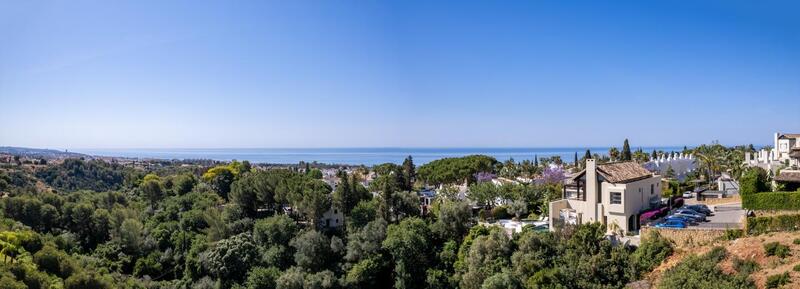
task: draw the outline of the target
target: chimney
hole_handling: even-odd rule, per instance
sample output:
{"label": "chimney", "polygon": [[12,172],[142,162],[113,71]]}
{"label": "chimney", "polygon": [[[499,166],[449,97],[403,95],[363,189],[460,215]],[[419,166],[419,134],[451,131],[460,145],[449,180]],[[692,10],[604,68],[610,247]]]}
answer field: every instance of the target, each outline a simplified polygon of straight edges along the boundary
{"label": "chimney", "polygon": [[597,179],[597,168],[596,163],[594,159],[586,159],[586,169],[585,173],[586,185],[586,190],[585,194],[586,206],[584,216],[589,222],[599,221],[599,217],[597,215],[597,204],[599,201],[598,196],[599,188],[598,190],[599,185]]}
{"label": "chimney", "polygon": [[591,159],[586,159],[586,165],[587,177],[590,170],[593,175],[597,174],[596,173],[596,165],[595,160],[590,158]]}

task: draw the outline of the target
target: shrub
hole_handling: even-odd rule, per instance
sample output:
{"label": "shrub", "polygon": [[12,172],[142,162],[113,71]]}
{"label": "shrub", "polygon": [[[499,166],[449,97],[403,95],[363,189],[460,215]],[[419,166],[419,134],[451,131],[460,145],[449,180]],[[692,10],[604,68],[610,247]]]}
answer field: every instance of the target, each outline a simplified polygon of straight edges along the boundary
{"label": "shrub", "polygon": [[800,245],[800,238],[797,238],[793,240],[793,244],[798,245]]}
{"label": "shrub", "polygon": [[648,272],[660,264],[673,253],[673,245],[671,241],[663,237],[656,231],[650,231],[646,239],[638,249],[631,256],[634,264],[640,272]]}
{"label": "shrub", "polygon": [[113,287],[108,279],[96,273],[93,272],[89,273],[81,273],[75,274],[71,276],[64,281],[64,289],[109,289]]}
{"label": "shrub", "polygon": [[28,288],[26,284],[22,282],[15,280],[14,276],[11,274],[3,274],[0,278],[0,288],[7,289],[24,289]]}
{"label": "shrub", "polygon": [[726,229],[724,236],[725,239],[728,240],[734,240],[742,237],[744,232],[740,229]]}
{"label": "shrub", "polygon": [[789,283],[791,280],[788,272],[785,272],[781,274],[772,275],[767,277],[766,286],[766,288],[778,288],[778,287]]}
{"label": "shrub", "polygon": [[796,192],[761,192],[763,193],[747,194],[742,194],[742,206],[747,209],[754,210],[800,210],[800,193]]}
{"label": "shrub", "polygon": [[484,209],[482,209],[478,212],[479,220],[484,221],[490,217],[490,212],[489,212]]}
{"label": "shrub", "polygon": [[71,276],[75,270],[74,266],[66,253],[58,250],[51,246],[46,246],[35,254],[34,253],[33,259],[34,263],[43,271],[64,278]]}
{"label": "shrub", "polygon": [[159,261],[160,255],[158,252],[153,252],[147,256],[139,259],[135,263],[133,275],[139,277],[147,275],[154,278],[159,276],[162,272],[162,263]]}
{"label": "shrub", "polygon": [[789,247],[778,242],[769,242],[771,243],[764,244],[764,249],[767,256],[777,256],[781,258],[785,258],[789,255],[790,251]]}
{"label": "shrub", "polygon": [[737,273],[744,275],[749,275],[754,272],[758,271],[759,267],[758,263],[751,259],[747,259],[733,258],[733,266]]}
{"label": "shrub", "polygon": [[718,246],[713,248],[711,248],[713,249],[704,255],[704,259],[707,259],[713,261],[714,263],[718,263],[725,259],[728,253],[725,248]]}
{"label": "shrub", "polygon": [[510,217],[506,207],[502,206],[499,206],[492,209],[492,217],[497,220],[498,219],[506,219]]}
{"label": "shrub", "polygon": [[247,289],[276,288],[276,281],[280,276],[280,270],[274,267],[266,268],[260,267],[256,267],[247,274],[247,278],[245,284]]}
{"label": "shrub", "polygon": [[721,260],[725,258],[726,252],[724,248],[719,247],[715,247],[712,251],[702,256],[692,255],[684,259],[678,264],[665,272],[660,282],[656,288],[661,289],[686,288],[748,288],[756,289],[755,285],[749,277],[738,274],[730,275],[723,272],[718,265]]}
{"label": "shrub", "polygon": [[800,229],[800,215],[795,214],[793,215],[782,215],[767,217],[751,217],[747,218],[746,229],[748,234],[754,235],[777,231],[795,231]]}
{"label": "shrub", "polygon": [[793,267],[793,271],[800,272],[800,264],[798,264]]}
{"label": "shrub", "polygon": [[742,175],[739,182],[740,184],[740,192],[742,196],[754,194],[761,192],[767,191],[769,188],[767,180],[767,174],[765,170],[757,167],[753,167],[746,170]]}

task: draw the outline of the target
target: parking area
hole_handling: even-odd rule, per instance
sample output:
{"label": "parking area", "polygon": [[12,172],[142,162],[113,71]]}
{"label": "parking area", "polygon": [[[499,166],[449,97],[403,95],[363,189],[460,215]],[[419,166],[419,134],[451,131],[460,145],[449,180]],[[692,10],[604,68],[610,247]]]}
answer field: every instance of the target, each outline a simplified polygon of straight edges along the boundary
{"label": "parking area", "polygon": [[[713,215],[707,217],[707,221],[697,223],[696,225],[692,225],[686,228],[707,229],[717,229],[721,230],[728,229],[742,229],[744,218],[746,211],[741,206],[741,202],[736,202],[734,203],[715,205],[709,205],[708,207],[713,211]],[[649,222],[647,223],[650,227],[663,221],[663,217]],[[698,204],[699,203],[690,198],[686,203],[688,205]],[[675,211],[674,210],[669,212],[670,214]]]}
{"label": "parking area", "polygon": [[717,228],[721,229],[732,228],[742,228],[743,223],[742,223],[745,212],[742,208],[740,203],[719,205],[713,207],[714,215],[708,217],[708,222],[699,223],[698,227],[705,228]]}

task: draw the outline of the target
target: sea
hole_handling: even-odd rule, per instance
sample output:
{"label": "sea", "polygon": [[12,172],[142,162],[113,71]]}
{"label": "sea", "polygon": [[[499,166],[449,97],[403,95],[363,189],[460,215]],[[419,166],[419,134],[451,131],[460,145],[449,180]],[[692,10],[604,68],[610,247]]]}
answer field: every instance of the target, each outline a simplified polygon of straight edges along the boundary
{"label": "sea", "polygon": [[[566,162],[573,162],[575,152],[581,158],[587,149],[594,153],[607,154],[610,147],[570,148],[565,146],[556,148],[242,148],[184,149],[71,149],[69,151],[97,156],[149,159],[208,159],[221,161],[246,160],[252,163],[287,164],[295,164],[301,162],[315,162],[329,164],[362,165],[372,165],[386,163],[392,163],[401,164],[406,157],[410,155],[417,166],[442,158],[455,157],[477,154],[492,156],[501,162],[512,158],[516,161],[532,160],[536,157],[540,158],[559,156]],[[649,153],[655,150],[669,152],[673,151],[680,152],[684,147],[640,147],[644,151]],[[640,148],[634,146],[633,150]]]}

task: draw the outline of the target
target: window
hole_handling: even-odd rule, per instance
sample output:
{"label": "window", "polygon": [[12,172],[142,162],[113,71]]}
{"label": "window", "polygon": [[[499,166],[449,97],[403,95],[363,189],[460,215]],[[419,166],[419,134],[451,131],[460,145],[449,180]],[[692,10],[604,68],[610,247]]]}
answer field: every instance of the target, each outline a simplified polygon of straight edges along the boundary
{"label": "window", "polygon": [[622,202],[622,193],[620,192],[611,192],[610,201],[611,204],[621,204]]}
{"label": "window", "polygon": [[651,184],[650,187],[651,195],[654,194],[654,184]]}

